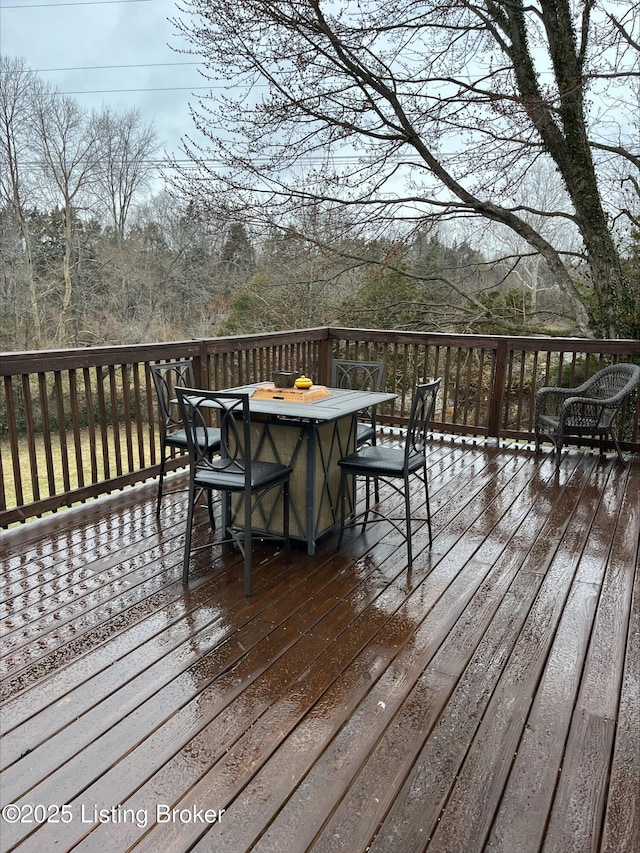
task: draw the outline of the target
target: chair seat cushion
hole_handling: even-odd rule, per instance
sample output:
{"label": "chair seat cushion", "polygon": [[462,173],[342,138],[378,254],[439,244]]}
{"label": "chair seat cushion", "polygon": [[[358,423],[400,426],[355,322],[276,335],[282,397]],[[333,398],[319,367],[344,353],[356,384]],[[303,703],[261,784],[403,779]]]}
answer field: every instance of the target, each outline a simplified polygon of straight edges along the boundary
{"label": "chair seat cushion", "polygon": [[[197,427],[197,438],[200,447],[205,447],[210,450],[214,450],[219,449],[221,441],[220,429],[211,427],[207,428]],[[187,439],[185,429],[181,429],[166,434],[165,443],[169,446],[187,449]]]}
{"label": "chair seat cushion", "polygon": [[[195,475],[195,485],[226,491],[245,491],[245,470],[231,460],[215,459],[209,467],[198,469]],[[251,465],[251,490],[273,485],[288,478],[292,470],[289,466],[277,463],[253,461]]]}
{"label": "chair seat cushion", "polygon": [[[374,476],[403,477],[405,456],[403,449],[379,446],[367,446],[339,460],[338,464],[348,473],[366,476]],[[424,465],[426,461],[424,454],[415,453],[409,456],[408,469],[409,473],[416,471]]]}

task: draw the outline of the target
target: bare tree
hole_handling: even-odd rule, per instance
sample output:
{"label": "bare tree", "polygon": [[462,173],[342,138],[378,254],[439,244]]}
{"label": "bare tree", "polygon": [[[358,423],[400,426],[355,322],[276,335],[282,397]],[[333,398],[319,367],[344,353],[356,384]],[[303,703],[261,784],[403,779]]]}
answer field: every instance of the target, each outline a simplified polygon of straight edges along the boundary
{"label": "bare tree", "polygon": [[159,149],[154,128],[143,123],[138,110],[134,109],[118,115],[107,107],[96,117],[96,128],[101,142],[102,158],[96,173],[96,192],[108,211],[118,245],[122,245],[126,231],[126,226],[132,203],[137,193],[148,186],[156,168],[152,159]]}
{"label": "bare tree", "polygon": [[[553,246],[568,257],[579,252],[575,232],[565,218],[545,216],[532,211],[539,210],[562,210],[566,205],[566,194],[556,172],[548,161],[539,159],[529,169],[520,186],[517,199],[521,205],[530,207],[531,211],[523,210],[521,216],[526,221]],[[493,228],[486,243],[486,248],[498,253],[498,261],[504,269],[508,269],[510,281],[519,281],[523,296],[529,295],[533,312],[537,309],[539,287],[549,286],[540,254],[532,250],[513,230],[504,227]]]}
{"label": "bare tree", "polygon": [[31,155],[30,145],[34,115],[34,106],[42,87],[35,74],[26,67],[24,60],[3,56],[0,60],[0,198],[11,211],[22,243],[25,264],[24,271],[29,298],[29,310],[32,328],[32,345],[39,348],[42,344],[42,333],[40,312],[34,268],[31,236],[27,213],[30,200],[33,204],[30,185],[26,175]]}
{"label": "bare tree", "polygon": [[68,343],[68,315],[71,304],[73,289],[72,265],[73,253],[74,222],[85,201],[86,195],[95,183],[97,166],[102,156],[97,122],[88,115],[73,99],[51,92],[48,97],[40,99],[35,110],[35,127],[40,169],[45,179],[53,190],[55,203],[60,201],[64,219],[65,246],[63,264],[64,287],[59,316],[58,338],[61,343]]}
{"label": "bare tree", "polygon": [[[638,84],[639,8],[621,0],[441,0],[360,0],[357,4],[315,0],[183,0],[183,17],[173,22],[203,58],[212,89],[191,108],[202,142],[194,135],[183,140],[191,165],[178,171],[178,185],[200,209],[247,219],[281,221],[307,204],[348,205],[373,229],[403,220],[416,227],[430,220],[478,217],[508,227],[540,255],[571,300],[581,333],[636,337],[640,336],[639,290],[625,275],[618,241],[637,217],[640,161],[633,140]],[[551,162],[563,181],[567,201],[559,209],[518,202],[519,187],[537,159]],[[579,254],[566,254],[531,223],[532,216],[568,222],[580,244]],[[583,264],[589,270],[592,297],[582,298],[575,271]],[[619,189],[622,182],[629,192],[623,203]]]}

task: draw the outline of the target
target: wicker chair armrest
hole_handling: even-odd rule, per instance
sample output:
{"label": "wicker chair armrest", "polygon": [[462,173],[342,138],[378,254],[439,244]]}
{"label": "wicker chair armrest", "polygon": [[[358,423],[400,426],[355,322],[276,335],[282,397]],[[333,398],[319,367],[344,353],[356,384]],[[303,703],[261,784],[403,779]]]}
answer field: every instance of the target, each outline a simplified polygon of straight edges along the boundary
{"label": "wicker chair armrest", "polygon": [[575,395],[577,389],[571,389],[551,386],[539,389],[535,397],[535,416],[549,414],[556,415],[560,413],[563,403],[569,398]]}

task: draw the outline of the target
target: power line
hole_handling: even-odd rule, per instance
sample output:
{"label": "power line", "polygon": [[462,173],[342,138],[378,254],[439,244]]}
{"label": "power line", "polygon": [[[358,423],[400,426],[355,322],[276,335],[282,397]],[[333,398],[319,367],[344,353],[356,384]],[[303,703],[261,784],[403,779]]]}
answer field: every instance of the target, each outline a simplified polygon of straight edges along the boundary
{"label": "power line", "polygon": [[[158,92],[181,91],[193,91],[197,89],[204,89],[209,90],[214,87],[204,86],[188,86],[186,87],[169,87],[147,88],[131,88],[104,90],[75,90],[56,92],[57,95],[82,95],[103,94],[145,92]],[[226,88],[221,86],[215,88]]]}
{"label": "power line", "polygon": [[76,2],[63,2],[47,3],[29,4],[1,5],[0,10],[7,9],[22,9],[49,8],[69,6],[86,6],[109,5],[121,4],[122,5],[143,2],[157,2],[157,0],[76,0]]}
{"label": "power line", "polygon": [[185,66],[200,65],[200,62],[164,62],[162,63],[142,63],[132,64],[110,65],[81,66],[62,68],[53,68],[31,69],[36,73],[40,73],[62,71],[60,72],[95,70],[124,69],[139,68],[162,67]]}

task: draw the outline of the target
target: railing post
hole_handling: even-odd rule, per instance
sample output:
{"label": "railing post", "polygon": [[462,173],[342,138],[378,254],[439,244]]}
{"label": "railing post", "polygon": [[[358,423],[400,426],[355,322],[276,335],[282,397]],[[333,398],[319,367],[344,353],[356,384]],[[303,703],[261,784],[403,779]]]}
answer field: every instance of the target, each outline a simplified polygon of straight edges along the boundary
{"label": "railing post", "polygon": [[331,375],[332,349],[330,331],[327,327],[326,332],[326,336],[319,341],[319,375],[318,380],[319,384],[329,385]]}
{"label": "railing post", "polygon": [[208,390],[212,390],[210,386],[210,375],[208,359],[208,350],[205,340],[199,340],[199,354],[193,357],[194,373],[198,387]]}
{"label": "railing post", "polygon": [[488,412],[488,437],[500,438],[500,419],[504,397],[504,390],[508,349],[507,338],[497,340],[495,352],[495,360],[491,387],[490,392]]}

